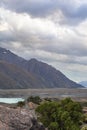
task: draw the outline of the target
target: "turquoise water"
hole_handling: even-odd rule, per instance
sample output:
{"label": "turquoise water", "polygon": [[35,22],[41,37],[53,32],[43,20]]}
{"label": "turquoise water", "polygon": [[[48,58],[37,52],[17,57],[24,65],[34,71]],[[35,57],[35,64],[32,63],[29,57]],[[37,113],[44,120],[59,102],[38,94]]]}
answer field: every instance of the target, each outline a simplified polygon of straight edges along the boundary
{"label": "turquoise water", "polygon": [[22,98],[0,98],[0,102],[3,103],[9,103],[9,104],[13,103],[17,103],[19,101],[24,101],[24,99]]}

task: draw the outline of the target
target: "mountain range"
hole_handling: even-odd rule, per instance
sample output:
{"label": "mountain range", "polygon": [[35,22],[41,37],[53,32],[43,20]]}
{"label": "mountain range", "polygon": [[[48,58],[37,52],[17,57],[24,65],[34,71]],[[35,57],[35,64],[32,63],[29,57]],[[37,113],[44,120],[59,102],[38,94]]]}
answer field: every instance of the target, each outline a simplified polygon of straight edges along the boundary
{"label": "mountain range", "polygon": [[21,57],[20,57],[13,53],[9,50],[0,47],[0,89],[19,89],[36,88],[78,88],[83,87],[83,86],[74,82],[69,79],[62,73],[58,70],[51,66],[47,64],[37,60],[38,59],[33,59],[27,60]]}

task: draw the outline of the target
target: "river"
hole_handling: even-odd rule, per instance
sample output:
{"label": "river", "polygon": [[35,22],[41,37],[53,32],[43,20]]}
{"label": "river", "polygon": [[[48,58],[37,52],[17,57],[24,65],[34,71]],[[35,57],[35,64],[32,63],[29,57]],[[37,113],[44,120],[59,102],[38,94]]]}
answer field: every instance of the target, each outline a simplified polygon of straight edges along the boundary
{"label": "river", "polygon": [[22,98],[0,98],[0,102],[3,103],[10,103],[8,104],[16,103],[20,101],[24,101],[24,99]]}

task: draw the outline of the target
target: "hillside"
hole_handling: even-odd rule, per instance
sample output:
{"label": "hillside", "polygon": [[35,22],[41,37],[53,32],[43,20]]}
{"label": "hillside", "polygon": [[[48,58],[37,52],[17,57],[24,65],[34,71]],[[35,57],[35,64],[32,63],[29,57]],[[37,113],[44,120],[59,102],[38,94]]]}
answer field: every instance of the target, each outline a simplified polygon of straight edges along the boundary
{"label": "hillside", "polygon": [[57,70],[53,67],[47,64],[37,60],[36,59],[26,60],[25,59],[18,56],[10,51],[3,48],[0,48],[0,88],[19,88],[17,89],[22,88],[77,88],[82,87],[82,86],[70,80],[62,73],[58,70]]}
{"label": "hillside", "polygon": [[45,81],[48,87],[55,88],[55,87],[58,88],[58,87],[61,88],[74,88],[83,87],[78,84],[70,80],[62,73],[58,70],[57,70],[53,67],[45,63],[39,61],[35,59],[30,59],[32,60],[29,60],[27,64],[28,68],[27,68],[29,72],[33,73],[34,74],[39,77],[42,77],[43,81]]}
{"label": "hillside", "polygon": [[23,69],[18,67],[18,66],[11,64],[8,63],[3,61],[0,61],[0,89],[17,89],[26,88],[24,89],[28,88],[32,88],[33,87],[35,88],[42,87],[40,88],[44,87],[40,80],[39,80],[32,74]]}

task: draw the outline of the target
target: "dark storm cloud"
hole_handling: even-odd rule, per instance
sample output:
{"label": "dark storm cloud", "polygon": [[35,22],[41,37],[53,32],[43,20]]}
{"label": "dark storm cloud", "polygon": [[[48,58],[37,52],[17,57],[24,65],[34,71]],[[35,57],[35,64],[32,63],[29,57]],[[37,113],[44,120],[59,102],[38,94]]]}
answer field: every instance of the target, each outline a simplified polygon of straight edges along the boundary
{"label": "dark storm cloud", "polygon": [[27,0],[23,1],[19,0],[2,0],[2,6],[7,9],[12,10],[19,13],[27,13],[34,17],[48,17],[49,15],[53,15],[56,11],[56,15],[58,15],[58,11],[60,10],[64,16],[66,18],[62,19],[61,23],[66,23],[71,24],[69,23],[73,24],[78,23],[83,20],[87,18],[87,3],[80,4],[79,6],[74,2],[76,1],[70,0],[72,1],[67,0],[63,1],[64,0],[53,0],[55,1],[51,0]]}

